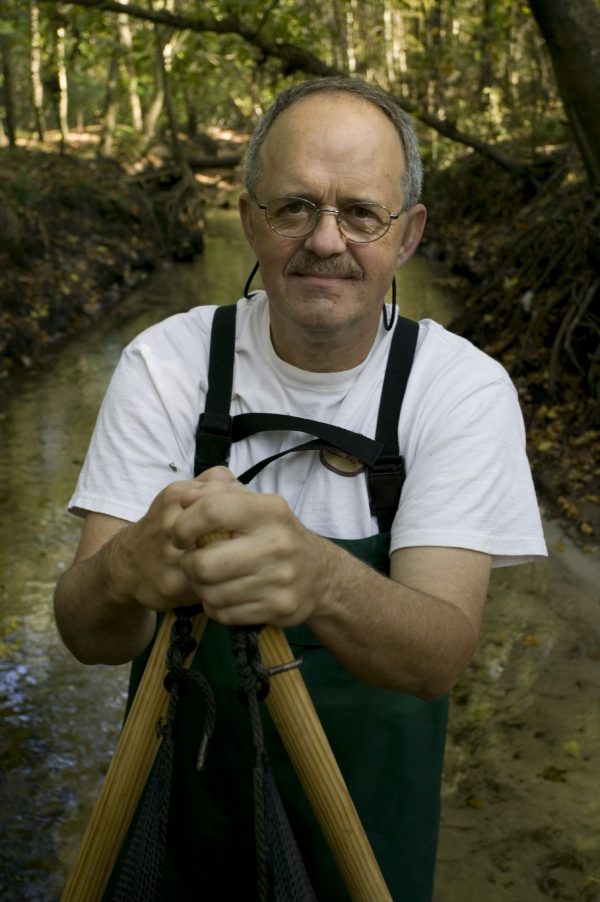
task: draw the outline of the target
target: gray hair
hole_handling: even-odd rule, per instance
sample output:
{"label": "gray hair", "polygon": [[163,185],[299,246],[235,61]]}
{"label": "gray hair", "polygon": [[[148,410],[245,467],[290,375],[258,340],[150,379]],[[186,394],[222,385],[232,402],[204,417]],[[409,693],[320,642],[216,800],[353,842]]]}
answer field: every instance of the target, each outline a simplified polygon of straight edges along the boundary
{"label": "gray hair", "polygon": [[406,208],[417,203],[421,195],[423,176],[423,168],[417,139],[410,116],[395,103],[385,91],[378,87],[367,83],[357,78],[346,76],[333,76],[307,80],[285,90],[278,95],[274,103],[259,121],[250,139],[244,162],[244,182],[246,189],[253,197],[262,174],[260,151],[271,127],[278,116],[286,109],[305,97],[315,93],[326,92],[339,92],[351,94],[362,98],[378,107],[393,124],[400,138],[404,150],[406,166],[402,185]]}

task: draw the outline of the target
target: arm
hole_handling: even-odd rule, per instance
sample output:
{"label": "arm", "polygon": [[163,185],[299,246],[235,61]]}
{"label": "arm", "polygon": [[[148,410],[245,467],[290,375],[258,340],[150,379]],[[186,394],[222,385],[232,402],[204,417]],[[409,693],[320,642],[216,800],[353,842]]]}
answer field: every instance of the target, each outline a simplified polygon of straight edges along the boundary
{"label": "arm", "polygon": [[[251,493],[235,483],[223,484],[211,494],[199,495],[193,491],[182,499],[184,509],[173,525],[174,542],[183,550],[181,564],[210,617],[225,625],[269,623],[283,628],[307,621],[317,636],[350,671],[367,682],[431,699],[447,691],[471,658],[477,643],[490,569],[490,556],[467,550],[435,547],[403,549],[393,553],[391,579],[382,576],[329,541],[318,537],[301,525],[281,497]],[[198,550],[195,543],[202,534],[216,531],[231,533],[233,537]]]}
{"label": "arm", "polygon": [[113,571],[118,555],[117,550],[126,530],[132,526],[126,521],[100,514],[90,513],[85,520],[78,549],[73,564],[62,576],[56,586],[54,597],[54,610],[57,626],[64,643],[78,660],[86,664],[119,664],[130,660],[143,650],[152,637],[155,624],[155,613],[118,594],[118,577]]}
{"label": "arm", "polygon": [[366,681],[429,699],[437,697],[447,692],[470,661],[478,642],[490,571],[490,557],[467,549],[436,547],[406,548],[393,553],[391,560],[391,578],[387,579],[333,545],[336,553],[328,571],[334,576],[327,602],[318,609],[309,623],[320,640],[357,676]]}
{"label": "arm", "polygon": [[[82,663],[122,664],[143,651],[154,634],[157,611],[164,611],[176,606],[197,603],[197,598],[179,563],[182,552],[172,544],[171,525],[182,510],[181,498],[192,489],[200,496],[204,478],[171,484],[158,495],[143,518],[136,523],[97,513],[87,514],[74,562],[60,579],[55,590],[54,607],[57,626],[65,644]],[[225,469],[215,469],[211,477],[215,485],[221,479],[229,480],[233,478]]]}

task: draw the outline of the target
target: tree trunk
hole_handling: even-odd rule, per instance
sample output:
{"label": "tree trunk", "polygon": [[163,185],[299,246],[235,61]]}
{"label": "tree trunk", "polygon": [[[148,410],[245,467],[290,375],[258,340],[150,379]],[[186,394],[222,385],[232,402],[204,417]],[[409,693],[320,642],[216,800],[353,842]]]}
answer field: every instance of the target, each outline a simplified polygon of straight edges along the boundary
{"label": "tree trunk", "polygon": [[69,128],[68,121],[68,81],[66,65],[66,30],[64,17],[57,8],[58,20],[55,35],[56,70],[57,82],[57,112],[58,124],[61,135],[61,146],[65,146],[68,141]]}
{"label": "tree trunk", "polygon": [[[119,38],[124,51],[125,61],[128,78],[128,89],[132,118],[133,127],[136,132],[142,133],[143,129],[143,117],[141,103],[139,95],[137,76],[133,54],[133,42],[131,30],[128,17],[125,13],[118,16]],[[121,0],[126,6],[129,0]]]}
{"label": "tree trunk", "polygon": [[483,7],[481,13],[481,23],[478,41],[479,45],[479,68],[478,89],[480,106],[484,108],[489,104],[489,98],[485,89],[493,85],[494,81],[493,68],[493,0],[483,0]]}
{"label": "tree trunk", "polygon": [[39,8],[36,0],[30,0],[30,17],[31,47],[30,66],[32,93],[32,103],[34,110],[37,134],[41,143],[45,141],[45,122],[43,106],[43,86],[41,78],[41,37],[39,27]]}
{"label": "tree trunk", "polygon": [[340,0],[332,0],[331,11],[331,26],[330,30],[333,65],[341,71],[348,71],[348,51],[346,27],[347,26],[345,10],[342,10]]}
{"label": "tree trunk", "polygon": [[146,148],[150,145],[156,135],[158,122],[163,106],[165,98],[165,94],[163,76],[164,63],[163,52],[163,43],[157,27],[155,31],[156,38],[154,68],[154,72],[155,86],[153,95],[145,116],[144,127],[144,144]]}
{"label": "tree trunk", "polygon": [[2,61],[3,87],[3,98],[5,113],[5,119],[4,123],[6,136],[11,148],[16,148],[16,111],[14,99],[14,87],[13,72],[11,52],[11,40],[9,34],[0,34],[0,50]]}
{"label": "tree trunk", "polygon": [[163,87],[167,117],[171,134],[171,140],[174,157],[178,164],[183,165],[185,162],[179,141],[178,126],[175,110],[172,97],[170,76],[172,52],[169,42],[163,43],[157,27],[157,43],[160,51],[157,55],[157,62],[161,69],[161,79]]}
{"label": "tree trunk", "polygon": [[113,53],[110,64],[107,85],[105,108],[103,120],[103,129],[98,151],[99,156],[106,157],[112,156],[114,144],[114,136],[116,127],[119,102],[119,68],[120,48],[116,47]]}
{"label": "tree trunk", "polygon": [[595,188],[600,188],[600,117],[599,113],[600,81],[600,10],[594,0],[530,0],[530,7],[549,50],[557,83],[574,136],[586,168],[590,182]]}

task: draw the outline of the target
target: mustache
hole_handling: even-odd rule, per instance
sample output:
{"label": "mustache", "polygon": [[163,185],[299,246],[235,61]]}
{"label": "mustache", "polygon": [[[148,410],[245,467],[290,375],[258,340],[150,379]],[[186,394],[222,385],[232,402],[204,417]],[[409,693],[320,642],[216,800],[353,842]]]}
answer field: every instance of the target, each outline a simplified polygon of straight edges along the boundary
{"label": "mustache", "polygon": [[364,272],[353,260],[342,257],[335,257],[324,259],[307,252],[301,252],[289,261],[284,270],[284,275],[303,275],[309,273],[313,275],[321,275],[360,280],[364,279]]}

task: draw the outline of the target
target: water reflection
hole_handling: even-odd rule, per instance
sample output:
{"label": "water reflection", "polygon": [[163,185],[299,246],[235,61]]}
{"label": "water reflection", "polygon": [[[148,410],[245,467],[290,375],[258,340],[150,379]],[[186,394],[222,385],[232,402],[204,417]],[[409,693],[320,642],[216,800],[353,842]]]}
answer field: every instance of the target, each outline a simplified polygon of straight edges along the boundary
{"label": "water reflection", "polygon": [[[57,637],[51,611],[52,588],[57,577],[70,561],[78,540],[79,521],[66,513],[65,506],[74,486],[104,390],[122,347],[143,328],[164,317],[196,305],[228,302],[240,296],[254,260],[244,240],[235,211],[217,211],[211,217],[204,258],[194,264],[172,266],[156,274],[120,307],[18,381],[4,402],[0,422],[0,673],[1,764],[0,801],[2,841],[0,856],[0,897],[7,902],[57,899],[116,742],[126,691],[127,668],[84,667],[72,659]],[[399,272],[399,296],[403,313],[416,317],[431,316],[445,323],[451,312],[449,302],[434,288],[428,263],[416,258]]]}

